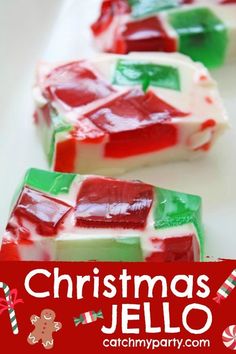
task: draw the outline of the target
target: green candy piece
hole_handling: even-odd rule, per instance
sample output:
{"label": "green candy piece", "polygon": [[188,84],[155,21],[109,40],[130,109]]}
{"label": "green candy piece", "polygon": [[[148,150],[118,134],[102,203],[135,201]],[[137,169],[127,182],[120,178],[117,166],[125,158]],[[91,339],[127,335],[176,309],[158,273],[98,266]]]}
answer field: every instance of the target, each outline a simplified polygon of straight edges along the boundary
{"label": "green candy piece", "polygon": [[190,56],[193,60],[202,62],[204,64],[209,67],[216,67],[221,65],[224,63],[228,41],[228,35],[226,26],[209,8],[198,8],[197,9],[185,10],[178,10],[171,12],[168,16],[168,20],[177,32],[179,36],[179,50],[180,52]]}
{"label": "green candy piece", "polygon": [[201,198],[198,196],[176,192],[160,188],[156,188],[156,196],[157,202],[154,211],[154,228],[157,229],[169,228],[170,227],[179,226],[190,223],[194,224],[196,228],[198,235],[200,244],[201,254],[203,256],[204,246],[204,233],[201,222]]}
{"label": "green candy piece", "polygon": [[71,185],[75,178],[77,174],[69,174],[56,172],[52,172],[31,168],[33,169],[29,169],[25,176],[23,184],[38,190],[54,195],[62,194],[66,194],[69,192]]}
{"label": "green candy piece", "polygon": [[113,81],[113,84],[122,85],[141,85],[143,90],[146,91],[150,85],[160,87],[176,90],[180,91],[180,81],[179,72],[177,68],[170,66],[160,65],[149,63],[138,63],[134,61],[124,60],[119,60],[117,64]]}
{"label": "green candy piece", "polygon": [[143,17],[147,15],[153,14],[164,10],[174,8],[180,5],[178,0],[128,0],[128,2],[132,9],[132,15],[134,18],[138,18]]}
{"label": "green candy piece", "polygon": [[55,144],[56,134],[63,132],[68,132],[72,130],[73,128],[71,124],[66,123],[61,115],[58,115],[56,111],[51,111],[51,119],[53,130],[51,141],[50,148],[48,155],[48,159],[51,166],[52,163],[55,150]]}

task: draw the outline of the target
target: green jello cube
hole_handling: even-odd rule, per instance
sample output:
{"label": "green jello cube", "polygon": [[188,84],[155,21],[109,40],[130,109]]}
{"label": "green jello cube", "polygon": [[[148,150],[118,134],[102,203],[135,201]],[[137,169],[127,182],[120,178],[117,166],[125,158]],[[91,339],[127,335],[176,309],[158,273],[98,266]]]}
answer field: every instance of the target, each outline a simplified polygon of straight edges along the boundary
{"label": "green jello cube", "polygon": [[54,195],[65,194],[69,193],[70,187],[76,176],[76,174],[59,173],[57,172],[52,173],[48,171],[40,170],[32,168],[27,173],[24,180],[24,184],[34,189],[38,190]]}
{"label": "green jello cube", "polygon": [[56,260],[63,261],[79,261],[86,261],[90,260],[91,261],[95,260],[104,261],[125,261],[134,262],[143,261],[143,257],[141,248],[140,243],[140,236],[135,237],[113,238],[112,235],[110,237],[94,238],[92,231],[90,236],[88,232],[87,237],[82,237],[75,240],[71,239],[67,240],[62,240],[58,239],[56,242]]}
{"label": "green jello cube", "polygon": [[195,195],[187,194],[168,190],[160,188],[156,188],[157,198],[157,203],[154,212],[154,229],[162,229],[184,225],[189,224],[193,224],[196,228],[199,240],[200,246],[201,255],[203,255],[204,247],[203,230],[201,222],[201,198]]}
{"label": "green jello cube", "polygon": [[62,132],[68,132],[72,130],[73,128],[70,124],[66,123],[62,116],[58,114],[57,113],[54,109],[50,113],[51,122],[52,126],[52,132],[50,148],[48,152],[48,159],[51,166],[53,158],[55,151],[55,145],[56,135]]}
{"label": "green jello cube", "polygon": [[171,89],[176,90],[180,90],[180,80],[179,73],[178,69],[172,66],[152,64],[153,63],[143,63],[127,60],[119,60],[116,68],[113,83],[119,85],[141,85],[144,91],[148,90],[149,85]]}
{"label": "green jello cube", "polygon": [[216,67],[222,65],[224,62],[226,53],[228,38],[226,26],[209,8],[197,8],[195,9],[184,10],[182,9],[171,12],[168,16],[168,20],[177,32],[179,37],[179,50],[180,52],[190,56],[193,60],[202,62],[209,67]]}

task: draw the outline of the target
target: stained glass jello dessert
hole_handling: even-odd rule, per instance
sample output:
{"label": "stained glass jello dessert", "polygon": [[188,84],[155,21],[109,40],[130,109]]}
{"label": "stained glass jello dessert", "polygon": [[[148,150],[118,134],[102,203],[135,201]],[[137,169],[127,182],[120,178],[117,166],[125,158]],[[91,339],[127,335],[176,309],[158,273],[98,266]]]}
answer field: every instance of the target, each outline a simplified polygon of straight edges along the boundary
{"label": "stained glass jello dessert", "polygon": [[131,181],[88,175],[65,174],[34,169],[30,169],[26,174],[20,189],[13,204],[6,231],[3,237],[0,255],[0,260],[32,260],[49,261],[53,260],[76,261],[145,261],[162,262],[197,261],[203,259],[204,237],[201,219],[201,197],[167,190],[137,181]]}
{"label": "stained glass jello dessert", "polygon": [[92,25],[92,29],[96,44],[103,51],[123,54],[131,52],[146,51],[157,51],[174,52],[178,51],[189,56],[194,60],[199,61],[210,67],[217,67],[222,65],[226,62],[236,60],[236,0],[168,0],[164,1],[152,0],[102,0],[101,11],[98,20]]}
{"label": "stained glass jello dessert", "polygon": [[124,56],[105,54],[89,61],[85,60],[70,62],[54,65],[45,63],[39,66],[34,92],[36,107],[36,120],[51,168],[59,172],[92,173],[110,175],[120,174],[128,170],[146,165],[152,165],[159,162],[192,158],[205,155],[217,138],[227,127],[227,119],[216,84],[205,67],[180,54],[155,53],[150,55],[144,54],[132,54]]}

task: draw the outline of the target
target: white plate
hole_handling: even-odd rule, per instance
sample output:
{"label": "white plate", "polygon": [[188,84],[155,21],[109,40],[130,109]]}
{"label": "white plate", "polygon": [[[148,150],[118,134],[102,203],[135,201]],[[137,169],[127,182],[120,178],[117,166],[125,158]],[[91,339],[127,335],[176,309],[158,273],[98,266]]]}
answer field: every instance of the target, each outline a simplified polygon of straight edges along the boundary
{"label": "white plate", "polygon": [[[95,51],[92,45],[92,40],[89,29],[89,25],[96,17],[100,0],[9,0],[0,2],[0,38],[1,48],[0,65],[1,71],[0,80],[0,121],[1,125],[0,134],[0,233],[2,234],[8,215],[11,198],[17,185],[28,167],[47,168],[42,148],[36,134],[32,119],[33,108],[31,94],[35,66],[40,59],[53,61],[91,56]],[[203,199],[203,216],[206,232],[206,254],[214,257],[231,258],[236,259],[236,235],[235,231],[236,217],[236,119],[235,115],[236,107],[236,64],[211,72],[217,80],[228,111],[232,128],[220,139],[210,154],[204,159],[191,162],[175,163],[133,171],[125,176],[141,179],[147,182],[164,187],[200,195]]]}

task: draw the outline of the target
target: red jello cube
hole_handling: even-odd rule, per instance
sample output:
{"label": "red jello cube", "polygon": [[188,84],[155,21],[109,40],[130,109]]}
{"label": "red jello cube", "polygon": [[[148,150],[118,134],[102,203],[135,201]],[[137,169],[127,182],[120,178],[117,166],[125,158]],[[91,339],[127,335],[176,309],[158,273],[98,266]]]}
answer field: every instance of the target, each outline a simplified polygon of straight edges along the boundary
{"label": "red jello cube", "polygon": [[103,106],[101,106],[95,110],[86,114],[92,122],[102,130],[110,135],[110,139],[105,149],[105,156],[108,157],[118,158],[136,155],[148,152],[157,151],[175,145],[178,139],[178,132],[176,127],[171,123],[171,119],[175,117],[183,117],[188,114],[179,111],[159,98],[151,91],[144,93],[140,89],[135,89],[114,99]]}
{"label": "red jello cube", "polygon": [[121,14],[129,13],[130,12],[130,8],[127,0],[103,0],[101,7],[100,15],[98,19],[91,27],[92,31],[95,36],[100,34],[106,30],[110,25],[114,17],[115,16]]}
{"label": "red jello cube", "polygon": [[18,246],[16,243],[12,242],[4,242],[4,240],[1,246],[0,259],[0,261],[20,261],[20,257],[19,253]]}
{"label": "red jello cube", "polygon": [[56,235],[59,230],[62,226],[66,216],[72,208],[72,207],[63,202],[53,198],[44,195],[37,191],[31,189],[25,186],[20,196],[16,206],[12,214],[12,218],[17,218],[19,225],[23,224],[25,219],[29,221],[35,225],[37,233],[43,236],[52,236]]}
{"label": "red jello cube", "polygon": [[[118,45],[118,49],[121,48],[119,52],[126,53],[134,51],[158,51],[173,52],[177,50],[177,43],[175,38],[170,37],[164,28],[160,19],[156,16],[151,17],[136,21],[127,23],[124,30],[121,35]],[[123,47],[121,44],[122,40],[124,42]]]}
{"label": "red jello cube", "polygon": [[153,187],[149,185],[139,182],[131,182],[94,177],[90,177],[83,182],[77,198],[76,219],[77,226],[82,227],[107,228],[143,229],[145,227],[147,219],[153,200]]}
{"label": "red jello cube", "polygon": [[157,250],[152,253],[151,255],[146,258],[146,261],[153,262],[175,262],[194,261],[194,235],[187,235],[185,236],[168,237],[163,239],[157,238],[153,238],[152,242]]}
{"label": "red jello cube", "polygon": [[89,103],[95,100],[103,98],[115,92],[111,85],[110,85],[104,80],[100,78],[82,62],[74,62],[57,67],[53,70],[50,73],[45,80],[45,87],[44,92],[45,96],[51,100],[58,100],[62,102],[66,106],[75,108]]}

